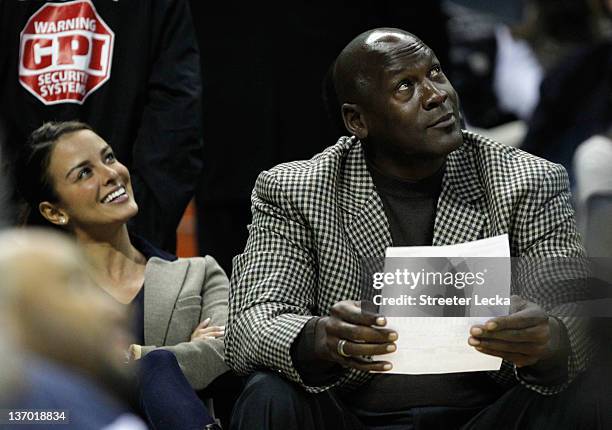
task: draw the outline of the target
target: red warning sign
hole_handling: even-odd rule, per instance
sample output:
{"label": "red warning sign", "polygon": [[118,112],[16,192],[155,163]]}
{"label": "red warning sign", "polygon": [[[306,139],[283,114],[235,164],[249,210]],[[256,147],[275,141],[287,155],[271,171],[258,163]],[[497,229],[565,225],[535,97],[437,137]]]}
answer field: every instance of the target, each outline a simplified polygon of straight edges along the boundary
{"label": "red warning sign", "polygon": [[106,82],[110,78],[114,38],[114,34],[98,14],[90,0],[78,0],[61,3],[46,3],[29,19],[21,33],[20,46],[19,78],[21,85],[46,105],[70,102],[81,104],[93,92]]}

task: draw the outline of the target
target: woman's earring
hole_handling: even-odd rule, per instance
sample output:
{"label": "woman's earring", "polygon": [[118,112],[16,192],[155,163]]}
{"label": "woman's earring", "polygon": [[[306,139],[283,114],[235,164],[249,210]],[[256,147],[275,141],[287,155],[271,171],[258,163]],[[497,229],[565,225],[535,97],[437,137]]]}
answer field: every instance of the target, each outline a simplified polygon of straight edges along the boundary
{"label": "woman's earring", "polygon": [[63,224],[67,223],[66,222],[66,219],[63,217],[60,218],[60,223]]}

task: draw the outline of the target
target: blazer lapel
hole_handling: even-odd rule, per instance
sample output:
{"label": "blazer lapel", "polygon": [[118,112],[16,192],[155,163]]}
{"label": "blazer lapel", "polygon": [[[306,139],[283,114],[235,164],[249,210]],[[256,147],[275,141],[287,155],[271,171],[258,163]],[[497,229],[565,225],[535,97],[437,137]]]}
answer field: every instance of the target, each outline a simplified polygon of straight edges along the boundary
{"label": "blazer lapel", "polygon": [[[450,154],[447,159],[441,194],[439,198],[434,226],[433,246],[436,246],[466,242],[485,237],[487,221],[483,187],[480,182],[476,157],[469,134],[465,133],[462,147]],[[351,146],[345,164],[344,175],[340,178],[338,198],[348,239],[360,258],[380,258],[384,256],[386,247],[393,245],[388,222],[385,215],[382,203],[367,169],[360,142],[346,140]]]}
{"label": "blazer lapel", "polygon": [[189,264],[188,260],[177,260],[171,264],[161,259],[154,257],[148,261],[145,269],[144,314],[144,336],[146,344],[160,346],[165,344],[166,337],[173,310],[175,306],[179,293],[182,288]]}
{"label": "blazer lapel", "polygon": [[354,142],[347,157],[343,176],[340,178],[338,199],[341,209],[346,233],[349,241],[359,258],[378,259],[384,256],[386,247],[391,246],[392,242],[388,221],[385,215],[382,203],[368,171],[360,142]]}
{"label": "blazer lapel", "polygon": [[475,157],[469,141],[464,137],[465,142],[460,148],[449,155],[446,164],[446,171],[443,181],[442,191],[438,203],[434,229],[433,246],[461,243],[478,239],[484,237],[487,219],[483,199],[483,188],[480,184]]}

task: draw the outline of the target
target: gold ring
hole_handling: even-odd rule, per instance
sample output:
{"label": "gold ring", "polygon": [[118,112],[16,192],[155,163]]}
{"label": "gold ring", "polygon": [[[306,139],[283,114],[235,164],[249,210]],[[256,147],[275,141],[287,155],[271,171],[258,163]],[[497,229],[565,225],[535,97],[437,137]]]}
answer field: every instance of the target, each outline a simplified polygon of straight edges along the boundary
{"label": "gold ring", "polygon": [[351,356],[344,351],[344,347],[347,342],[346,340],[342,339],[338,341],[337,347],[337,351],[339,355],[346,358],[350,358]]}

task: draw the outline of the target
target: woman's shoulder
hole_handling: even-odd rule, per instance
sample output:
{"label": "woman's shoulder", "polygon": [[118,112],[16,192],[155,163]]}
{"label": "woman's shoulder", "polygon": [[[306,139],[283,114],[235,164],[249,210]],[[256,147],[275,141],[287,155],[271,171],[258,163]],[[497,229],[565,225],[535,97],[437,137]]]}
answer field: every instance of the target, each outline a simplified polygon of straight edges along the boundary
{"label": "woman's shoulder", "polygon": [[221,271],[225,275],[224,271],[212,256],[206,255],[207,256],[185,257],[180,257],[172,261],[155,256],[148,259],[147,266],[157,267],[163,270],[187,270],[206,273],[209,275],[213,272]]}
{"label": "woman's shoulder", "polygon": [[162,262],[169,265],[177,265],[186,263],[196,265],[205,265],[209,266],[214,265],[218,265],[217,261],[213,257],[209,255],[204,256],[182,257],[178,257],[173,260],[168,260],[168,259],[156,256],[151,257],[149,260],[150,261],[154,260],[158,262]]}
{"label": "woman's shoulder", "polygon": [[153,257],[148,260],[145,272],[145,282],[151,282],[158,285],[166,285],[173,283],[182,285],[181,291],[199,291],[201,294],[226,296],[229,286],[229,281],[225,273],[213,257],[209,256],[199,257],[179,258],[174,261],[170,261],[157,257]]}

